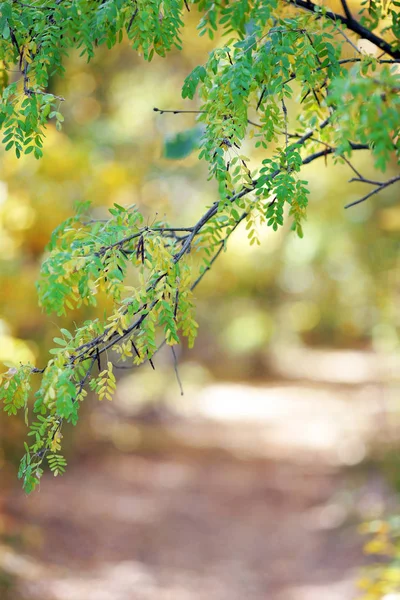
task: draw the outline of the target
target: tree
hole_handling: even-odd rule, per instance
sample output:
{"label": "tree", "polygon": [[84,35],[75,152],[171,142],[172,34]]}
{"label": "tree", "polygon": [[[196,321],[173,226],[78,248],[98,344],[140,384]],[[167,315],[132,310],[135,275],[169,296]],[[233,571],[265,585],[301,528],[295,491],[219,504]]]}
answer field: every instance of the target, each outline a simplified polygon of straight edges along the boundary
{"label": "tree", "polygon": [[[62,423],[77,423],[80,404],[91,389],[101,399],[111,400],[116,384],[109,352],[113,352],[117,361],[138,365],[151,359],[162,344],[177,345],[183,335],[192,347],[197,333],[192,292],[226,248],[229,237],[243,221],[251,244],[258,244],[257,225],[264,224],[276,230],[288,219],[294,232],[302,238],[308,202],[308,182],[301,178],[302,166],[331,155],[334,161],[348,164],[354,180],[372,187],[369,192],[350,205],[358,204],[399,181],[400,175],[378,182],[362,175],[350,161],[354,152],[370,150],[377,168],[384,172],[390,161],[400,161],[400,26],[399,1],[370,0],[356,17],[345,0],[339,13],[310,1],[247,0],[212,2],[208,0],[47,0],[29,3],[7,0],[0,4],[2,99],[0,120],[6,150],[41,158],[46,125],[53,120],[59,130],[62,126],[62,97],[51,94],[51,76],[64,74],[62,59],[75,47],[90,61],[98,45],[105,44],[110,48],[127,36],[132,46],[149,62],[155,54],[163,57],[174,47],[179,49],[185,11],[198,10],[200,35],[218,36],[219,44],[210,54],[206,64],[198,66],[184,79],[182,98],[200,99],[200,108],[188,110],[196,115],[198,126],[181,134],[177,145],[168,147],[170,153],[184,153],[199,145],[201,158],[208,163],[209,177],[217,183],[217,199],[190,228],[175,227],[160,219],[147,226],[137,208],[114,205],[107,220],[92,219],[89,202],[78,205],[76,215],[57,226],[50,241],[38,284],[39,304],[47,311],[61,315],[84,304],[96,306],[96,295],[104,291],[112,304],[108,318],[87,320],[73,331],[62,329],[47,365],[40,369],[29,364],[11,367],[2,377],[1,397],[8,415],[24,410],[31,443],[26,445],[19,472],[25,491],[30,493],[39,482],[45,461],[55,475],[64,473],[66,462],[61,453]],[[266,151],[261,166],[252,165],[243,148],[246,143]],[[29,400],[32,377],[42,376],[30,417]],[[134,267],[137,285],[127,285],[127,275]],[[287,108],[292,99],[299,101],[296,114]],[[153,108],[160,113],[181,111]]]}

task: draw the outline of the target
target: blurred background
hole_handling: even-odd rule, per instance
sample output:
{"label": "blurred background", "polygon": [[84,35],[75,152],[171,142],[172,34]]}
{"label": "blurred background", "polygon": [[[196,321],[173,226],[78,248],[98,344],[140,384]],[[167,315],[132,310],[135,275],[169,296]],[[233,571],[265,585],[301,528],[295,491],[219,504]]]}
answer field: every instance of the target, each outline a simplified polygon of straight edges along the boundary
{"label": "blurred background", "polygon": [[[346,600],[357,597],[355,585],[366,559],[359,525],[396,513],[399,494],[400,384],[399,369],[400,221],[399,188],[392,187],[347,212],[343,206],[367,193],[362,184],[348,184],[352,171],[330,160],[309,165],[304,172],[312,193],[302,241],[285,227],[278,231],[260,229],[261,247],[249,245],[244,228],[233,235],[227,249],[196,291],[200,331],[194,350],[179,349],[179,373],[185,394],[181,396],[169,348],[157,354],[154,373],[149,366],[122,371],[114,402],[100,404],[88,397],[79,426],[63,430],[69,467],[63,479],[45,475],[38,492],[26,498],[15,476],[27,430],[22,419],[0,415],[0,598],[6,600],[244,600]],[[91,199],[96,216],[114,204],[137,204],[151,223],[157,213],[175,224],[191,225],[217,197],[195,150],[185,158],[171,160],[185,142],[177,133],[195,127],[194,115],[157,114],[152,108],[192,109],[193,105],[179,98],[182,81],[195,65],[203,63],[214,43],[196,35],[197,16],[190,14],[184,34],[184,50],[146,64],[124,43],[110,51],[100,48],[90,65],[72,53],[66,64],[67,79],[52,81],[53,92],[65,97],[63,132],[48,127],[43,160],[37,161],[30,156],[18,160],[1,150],[0,179],[0,361],[29,361],[41,367],[59,329],[94,315],[87,308],[62,319],[40,313],[35,286],[44,249],[55,226],[72,214],[75,201]],[[370,177],[379,179],[366,152],[354,156],[354,165]],[[399,172],[395,161],[385,179]],[[255,163],[265,157],[258,151],[251,154]]]}

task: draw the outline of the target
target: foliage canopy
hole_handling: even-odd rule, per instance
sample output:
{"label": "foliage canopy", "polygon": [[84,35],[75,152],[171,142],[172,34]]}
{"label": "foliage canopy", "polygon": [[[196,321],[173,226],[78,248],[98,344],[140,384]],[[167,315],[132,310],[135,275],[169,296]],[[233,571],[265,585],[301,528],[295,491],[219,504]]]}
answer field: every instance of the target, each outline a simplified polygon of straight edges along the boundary
{"label": "foliage canopy", "polygon": [[[380,182],[366,178],[350,162],[354,151],[370,150],[377,168],[384,173],[390,161],[400,162],[400,1],[366,1],[359,15],[355,15],[344,0],[339,13],[311,1],[245,0],[212,2],[208,0],[45,0],[28,2],[7,0],[0,3],[0,32],[1,89],[0,122],[5,150],[41,157],[46,126],[51,121],[62,128],[62,98],[51,93],[51,76],[64,74],[63,59],[74,48],[90,60],[101,43],[111,47],[125,39],[149,62],[155,54],[164,57],[172,49],[181,47],[180,33],[187,11],[199,13],[198,33],[220,41],[204,65],[197,66],[183,82],[182,97],[196,102],[194,112],[200,125],[182,134],[183,154],[198,146],[217,188],[217,199],[192,227],[177,228],[160,219],[147,226],[137,208],[114,205],[107,220],[91,219],[89,202],[79,206],[76,213],[54,230],[38,283],[39,303],[47,311],[62,315],[83,304],[95,305],[98,292],[105,292],[113,305],[107,318],[86,321],[73,331],[62,329],[47,365],[40,369],[31,365],[12,366],[3,374],[0,395],[8,415],[24,409],[29,439],[18,473],[28,494],[39,484],[45,461],[55,475],[64,473],[66,463],[61,451],[63,422],[77,423],[80,404],[91,389],[101,399],[111,399],[116,386],[113,368],[115,361],[136,364],[150,361],[162,343],[174,347],[183,335],[192,347],[197,333],[192,292],[219,256],[233,231],[244,221],[250,244],[258,244],[257,227],[262,223],[276,231],[288,218],[294,231],[302,238],[309,194],[307,181],[302,178],[302,166],[332,154],[335,161],[347,163],[354,180],[372,187],[369,192],[351,205],[361,202],[400,180],[400,176]],[[266,152],[261,165],[253,165],[245,149],[252,145]],[[30,417],[29,401],[32,376],[42,376]],[[130,287],[126,278],[134,268],[139,284]],[[172,143],[167,150],[172,158],[181,156]],[[368,41],[371,51],[362,50],[359,40]],[[160,113],[178,111],[153,108]],[[201,258],[193,263],[193,253]]]}

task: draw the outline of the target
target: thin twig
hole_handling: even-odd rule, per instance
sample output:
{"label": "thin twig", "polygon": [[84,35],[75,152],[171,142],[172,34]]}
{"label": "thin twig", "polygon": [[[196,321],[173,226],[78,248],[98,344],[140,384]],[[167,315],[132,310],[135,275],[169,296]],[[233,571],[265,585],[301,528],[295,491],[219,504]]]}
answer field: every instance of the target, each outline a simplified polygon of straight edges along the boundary
{"label": "thin twig", "polygon": [[[154,106],[153,111],[160,113],[160,115],[164,114],[206,114],[207,112],[208,111],[202,110],[191,110],[169,109],[160,109],[155,107]],[[262,125],[253,121],[249,119],[248,118],[247,123],[260,128],[263,126]]]}
{"label": "thin twig", "polygon": [[263,127],[262,124],[257,123],[249,119],[247,120],[248,124],[249,124],[259,128],[262,128]]}
{"label": "thin twig", "polygon": [[361,52],[360,50],[347,35],[342,29],[337,29],[338,32],[355,51],[359,54],[361,54]]}
{"label": "thin twig", "polygon": [[349,183],[354,182],[358,182],[365,183],[377,186],[379,186],[383,183],[378,181],[368,179],[360,175],[361,176],[355,177],[349,180]]}
{"label": "thin twig", "polygon": [[161,115],[165,113],[178,114],[195,114],[206,113],[206,111],[202,110],[182,110],[178,109],[174,110],[170,109],[160,109],[154,106],[153,111],[155,112],[159,112]]}
{"label": "thin twig", "polygon": [[287,161],[288,149],[288,115],[286,106],[284,100],[283,95],[281,100],[282,104],[282,108],[284,117],[284,125],[285,129],[284,133],[285,137],[285,151],[286,159]]}
{"label": "thin twig", "polygon": [[208,263],[207,266],[197,278],[194,282],[191,287],[191,292],[198,285],[205,275],[211,268],[214,263],[222,252],[226,247],[227,241],[234,231],[239,225],[246,217],[248,214],[247,212],[242,214],[240,218],[235,224],[232,228],[229,233],[219,244],[219,248],[212,258]]}
{"label": "thin twig", "polygon": [[54,94],[50,94],[50,93],[46,91],[29,89],[28,91],[30,95],[50,95],[54,98],[60,101],[65,101],[65,98]]}
{"label": "thin twig", "polygon": [[385,182],[380,184],[375,190],[373,190],[363,197],[362,198],[350,203],[345,206],[346,209],[352,207],[361,203],[365,201],[377,193],[381,191],[385,188],[395,183],[400,180],[400,176],[397,176],[392,178]]}
{"label": "thin twig", "polygon": [[79,387],[76,395],[73,401],[75,402],[78,397],[82,391],[87,381],[90,377],[90,374],[94,365],[94,364],[97,360],[100,361],[99,353],[95,353],[97,354],[92,358],[91,363],[86,372],[85,376],[83,377],[79,383]]}
{"label": "thin twig", "polygon": [[171,346],[171,349],[173,357],[174,365],[174,369],[176,377],[180,390],[181,396],[185,395],[184,394],[183,388],[179,373],[178,366],[177,357],[175,351],[174,346]]}
{"label": "thin twig", "polygon": [[[341,156],[341,157],[350,168],[357,176],[358,178],[363,179],[364,179],[362,175],[360,173],[353,165],[345,156]],[[354,178],[350,180],[350,182],[356,179]]]}

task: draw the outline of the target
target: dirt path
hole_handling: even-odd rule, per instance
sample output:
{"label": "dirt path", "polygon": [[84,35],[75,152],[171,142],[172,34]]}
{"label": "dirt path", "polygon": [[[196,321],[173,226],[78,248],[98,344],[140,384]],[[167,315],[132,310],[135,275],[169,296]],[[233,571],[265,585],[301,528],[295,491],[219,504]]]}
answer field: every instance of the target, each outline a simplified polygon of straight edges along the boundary
{"label": "dirt path", "polygon": [[[374,470],[366,466],[346,467],[341,460],[361,461],[360,448],[367,444],[372,422],[377,422],[376,411],[358,391],[334,390],[330,401],[326,391],[297,386],[296,391],[275,387],[272,396],[279,399],[279,412],[269,401],[261,402],[262,411],[255,409],[260,394],[267,399],[272,388],[248,388],[246,396],[252,418],[223,418],[224,395],[212,388],[194,404],[194,419],[142,427],[108,408],[101,408],[94,422],[108,423],[111,440],[120,425],[123,451],[113,449],[102,434],[103,444],[71,465],[65,478],[44,478],[40,493],[26,499],[17,489],[8,500],[8,511],[15,519],[41,531],[41,542],[30,551],[28,575],[17,586],[24,599],[36,600],[353,600],[356,596],[354,583],[359,565],[364,562],[357,526],[361,520],[379,512],[390,496],[388,488]],[[358,428],[359,447],[346,443],[338,454],[338,440],[345,439]],[[7,550],[3,549],[2,564],[18,559]],[[311,439],[304,430],[308,422],[310,430],[324,433]],[[282,447],[280,427],[286,428],[287,444]],[[353,400],[350,409],[345,398],[350,394]],[[297,424],[298,440],[294,433],[293,418]],[[151,439],[160,441],[155,452]],[[232,386],[228,390],[230,399],[235,398]],[[318,401],[325,402],[324,410],[318,408]],[[128,446],[133,438],[137,448]],[[244,389],[234,388],[240,396]],[[294,417],[288,421],[286,410]]]}

